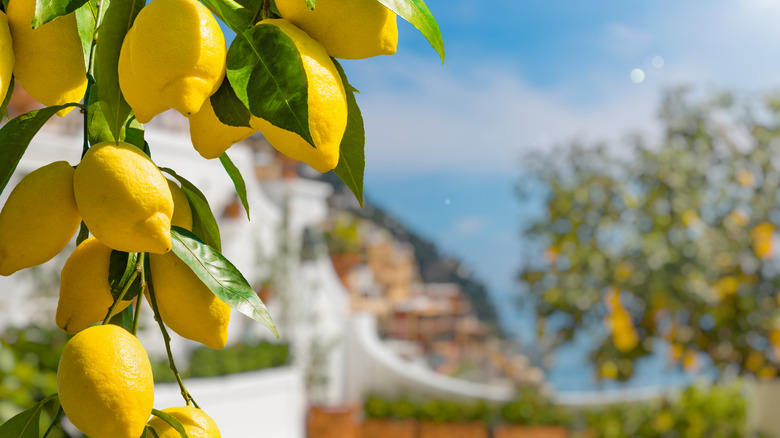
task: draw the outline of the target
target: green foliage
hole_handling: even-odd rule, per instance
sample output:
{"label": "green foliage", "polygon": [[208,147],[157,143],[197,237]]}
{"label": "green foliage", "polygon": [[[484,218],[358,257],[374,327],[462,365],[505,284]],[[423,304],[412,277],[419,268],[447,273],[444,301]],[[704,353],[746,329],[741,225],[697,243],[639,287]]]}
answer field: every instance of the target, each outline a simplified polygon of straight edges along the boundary
{"label": "green foliage", "polygon": [[[0,334],[0,423],[5,428],[0,428],[0,436],[16,436],[12,434],[6,435],[6,427],[16,427],[4,424],[12,417],[27,409],[27,413],[41,419],[39,423],[47,425],[55,415],[57,407],[54,403],[39,403],[51,399],[50,394],[56,393],[56,373],[61,353],[68,336],[59,330],[52,330],[31,326],[24,328],[11,328]],[[61,431],[55,431],[50,437],[64,437]],[[33,427],[38,430],[37,422]]]}
{"label": "green foliage", "polygon": [[338,61],[332,58],[345,87],[348,109],[348,118],[344,136],[340,145],[339,154],[339,162],[333,171],[346,185],[352,192],[362,208],[363,204],[363,185],[365,165],[365,135],[363,118],[355,98],[356,89],[349,84],[343,68]]}
{"label": "green foliage", "polygon": [[594,409],[584,413],[587,426],[599,432],[599,436],[604,438],[685,437],[697,438],[701,437],[740,438],[746,436],[745,427],[745,417],[746,405],[744,397],[739,386],[732,385],[705,389],[690,387],[677,396],[656,402],[634,403],[617,405],[602,409]]}
{"label": "green foliage", "polygon": [[36,28],[45,24],[61,16],[63,16],[75,11],[88,1],[86,0],[41,0],[36,2],[36,7],[34,16],[31,25],[32,28]]}
{"label": "green foliage", "polygon": [[447,422],[466,422],[478,420],[494,423],[504,423],[528,426],[563,426],[573,432],[572,436],[610,438],[711,438],[740,438],[746,436],[746,403],[740,384],[704,388],[690,387],[678,393],[670,393],[668,398],[590,408],[572,408],[553,404],[551,400],[532,388],[520,391],[515,401],[492,407],[483,403],[466,404],[440,400],[419,403],[404,399],[393,401],[370,396],[363,407],[367,418],[380,419],[404,419],[413,418],[424,421]]}
{"label": "green foliage", "polygon": [[[287,364],[289,359],[289,348],[287,344],[272,343],[264,341],[251,344],[242,344],[232,345],[218,351],[205,347],[200,347],[193,352],[187,370],[179,370],[182,378],[199,377],[212,377],[246,372],[282,366]],[[156,382],[176,382],[169,368],[167,362],[153,361],[152,366]]]}
{"label": "green foliage", "polygon": [[218,298],[247,316],[261,323],[270,329],[278,338],[279,334],[264,304],[237,268],[220,253],[202,242],[192,233],[180,227],[172,227],[171,234],[172,250]]}
{"label": "green foliage", "polygon": [[[672,344],[671,360],[695,363],[697,355],[708,355],[720,369],[733,364],[744,372],[766,377],[775,376],[780,360],[775,348],[780,344],[780,323],[778,261],[774,256],[774,234],[780,219],[777,197],[780,186],[780,168],[773,157],[780,155],[780,106],[776,100],[741,103],[727,95],[694,103],[684,92],[668,94],[661,112],[666,131],[660,144],[650,146],[636,139],[618,152],[613,148],[574,146],[567,150],[530,158],[533,177],[519,191],[525,200],[538,195],[539,181],[547,189],[546,213],[524,231],[527,238],[545,249],[545,263],[528,263],[519,274],[533,298],[531,302],[542,321],[560,314],[554,330],[544,331],[543,342],[553,347],[572,338],[577,329],[606,330],[607,335],[591,355],[604,374],[626,380],[633,372],[631,361],[650,354],[655,346]],[[543,259],[540,248],[532,260]]]}
{"label": "green foliage", "polygon": [[238,97],[254,116],[264,119],[275,126],[296,133],[313,146],[313,142],[309,127],[308,99],[308,80],[300,54],[291,37],[275,25],[259,25],[243,32],[233,40],[227,54],[227,76]]}
{"label": "green foliage", "polygon": [[252,115],[249,110],[238,98],[229,81],[225,78],[219,88],[210,98],[210,102],[214,110],[215,114],[221,123],[231,126],[244,127],[251,127],[251,119]]}
{"label": "green foliage", "polygon": [[421,32],[431,45],[438,53],[443,63],[445,54],[444,51],[444,45],[438,24],[432,14],[423,0],[378,0],[385,6],[410,23]]}
{"label": "green foliage", "polygon": [[562,407],[554,405],[551,400],[543,396],[536,389],[526,389],[520,391],[515,401],[505,404],[500,411],[500,417],[502,421],[510,424],[523,425],[554,425],[571,426],[573,422],[573,414]]}
{"label": "green foliage", "polygon": [[365,413],[368,418],[381,419],[414,419],[444,423],[480,421],[489,421],[495,416],[495,412],[484,402],[470,403],[460,403],[447,400],[432,400],[421,402],[404,398],[394,401],[390,401],[372,395],[367,400],[364,406]]}
{"label": "green foliage", "polygon": [[193,222],[192,231],[202,242],[218,251],[221,251],[221,239],[218,225],[205,195],[193,184],[183,177],[179,175],[171,169],[163,167],[159,169],[169,174],[179,181],[182,189],[187,197],[191,207]]}
{"label": "green foliage", "polygon": [[219,158],[220,161],[234,185],[237,194],[244,208],[247,215],[247,220],[250,220],[249,207],[246,189],[246,184],[238,168],[234,164],[225,151]]}
{"label": "green foliage", "polygon": [[160,418],[167,423],[172,427],[179,433],[181,438],[187,438],[187,434],[183,426],[179,420],[175,417],[169,414],[162,411],[156,409],[152,409],[152,415],[156,416]]}
{"label": "green foliage", "polygon": [[73,103],[62,105],[54,106],[28,112],[16,117],[4,125],[0,129],[0,192],[2,192],[34,136],[52,115],[62,109],[73,106],[77,106],[78,104]]}
{"label": "green foliage", "polygon": [[145,4],[145,0],[113,0],[109,4],[101,23],[95,48],[95,79],[98,86],[98,93],[90,97],[90,102],[100,102],[100,108],[114,139],[123,140],[119,129],[132,117],[131,109],[123,97],[119,86],[118,63],[121,48],[125,37],[132,25],[135,18]]}

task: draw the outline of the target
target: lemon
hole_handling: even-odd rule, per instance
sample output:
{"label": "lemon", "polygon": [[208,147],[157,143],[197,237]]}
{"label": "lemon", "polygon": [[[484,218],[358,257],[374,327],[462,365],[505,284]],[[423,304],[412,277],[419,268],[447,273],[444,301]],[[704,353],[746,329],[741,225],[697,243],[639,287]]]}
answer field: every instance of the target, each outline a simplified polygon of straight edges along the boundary
{"label": "lemon", "polygon": [[0,10],[0,102],[4,102],[10,83],[13,71],[15,60],[11,36],[7,17],[5,13]]}
{"label": "lemon", "polygon": [[122,45],[118,67],[120,87],[125,98],[140,122],[145,123],[161,112],[173,108],[188,117],[199,110],[203,104],[219,87],[225,74],[226,62],[226,44],[220,27],[208,9],[195,0],[155,0],[144,7],[136,18]]}
{"label": "lemon", "polygon": [[[150,255],[151,273],[156,300],[160,314],[165,324],[182,337],[199,342],[213,349],[221,349],[226,345],[228,324],[230,318],[231,308],[210,291],[187,265],[172,252],[164,255]],[[145,291],[148,301],[150,296]]]}
{"label": "lemon", "polygon": [[138,339],[119,326],[110,324],[91,327],[76,334],[65,346],[59,364],[57,376],[57,386],[61,405],[70,422],[85,434],[93,438],[138,438],[142,434],[153,407],[154,391],[152,370],[147,354]]}
{"label": "lemon", "polygon": [[53,258],[66,246],[78,229],[81,219],[76,204],[73,188],[74,170],[66,161],[58,161],[42,167],[26,175],[11,192],[7,201],[0,212],[0,275],[8,276],[19,270],[41,264]]}
{"label": "lemon", "polygon": [[[8,5],[7,13],[15,58],[13,73],[17,82],[34,98],[46,106],[51,106],[80,101],[85,94],[87,83],[83,51],[78,32],[75,13],[63,16],[35,29],[29,28],[35,12],[36,0],[11,0]],[[57,112],[61,117],[74,108],[70,107]]]}
{"label": "lemon", "polygon": [[76,169],[73,184],[77,205],[85,223],[94,236],[104,244],[114,249],[127,252],[140,252],[165,253],[171,249],[170,230],[174,202],[166,179],[147,155],[133,145],[126,143],[103,142],[90,148]]}
{"label": "lemon", "polygon": [[[175,407],[164,409],[162,412],[169,414],[181,422],[189,438],[221,438],[221,435],[216,424],[213,419],[206,414],[203,410],[190,406]],[[148,424],[156,431],[159,438],[179,438],[180,434],[171,426],[166,422],[158,417],[154,417]]]}
{"label": "lemon", "polygon": [[[76,334],[90,325],[103,320],[113,302],[113,297],[110,289],[108,280],[110,260],[112,249],[104,245],[94,237],[89,237],[80,244],[68,258],[61,272],[59,299],[55,318],[57,326],[69,334]],[[130,300],[120,302],[116,312],[123,310],[130,304]]]}
{"label": "lemon", "polygon": [[347,123],[347,104],[344,86],[335,66],[321,44],[284,19],[271,19],[261,21],[258,26],[271,25],[276,26],[291,38],[300,53],[308,81],[308,102],[309,126],[312,139],[316,148],[309,144],[299,135],[275,126],[263,119],[257,118],[255,122],[269,143],[282,153],[294,159],[304,162],[316,170],[324,173],[336,167],[339,159],[339,148]]}
{"label": "lemon", "polygon": [[396,52],[398,37],[396,14],[376,0],[318,0],[314,10],[309,10],[305,0],[276,0],[276,4],[282,16],[307,33],[322,44],[330,55],[336,58],[353,59],[361,59],[381,55],[390,55]]}
{"label": "lemon", "polygon": [[173,204],[174,204],[173,215],[171,219],[171,225],[180,227],[192,231],[192,214],[191,207],[185,193],[183,191],[176,183],[166,178],[167,183],[172,196]]}
{"label": "lemon", "polygon": [[236,127],[224,124],[218,119],[208,98],[199,111],[189,118],[189,125],[191,140],[194,147],[201,156],[207,159],[217,158],[221,155],[234,144],[246,139],[259,130],[257,123],[259,119],[253,116],[250,121],[251,127]]}

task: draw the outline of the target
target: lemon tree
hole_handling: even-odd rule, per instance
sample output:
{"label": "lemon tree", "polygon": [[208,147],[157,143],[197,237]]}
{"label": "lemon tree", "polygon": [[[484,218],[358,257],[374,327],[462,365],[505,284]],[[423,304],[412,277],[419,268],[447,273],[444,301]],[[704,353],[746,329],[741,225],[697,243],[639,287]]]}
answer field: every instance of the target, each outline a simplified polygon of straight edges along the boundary
{"label": "lemon tree", "polygon": [[[353,88],[337,58],[359,59],[396,53],[398,39],[397,16],[412,23],[444,60],[444,48],[438,25],[423,0],[153,0],[3,0],[0,4],[0,117],[8,120],[0,126],[0,189],[2,193],[33,138],[51,117],[77,110],[84,116],[80,163],[54,162],[27,174],[12,190],[0,213],[0,275],[6,275],[50,261],[76,236],[77,247],[68,258],[61,274],[60,295],[54,324],[74,337],[67,343],[59,364],[56,393],[0,425],[0,436],[18,438],[49,436],[64,416],[91,438],[128,437],[219,437],[218,427],[184,386],[171,351],[169,330],[218,350],[226,345],[231,307],[252,318],[280,336],[264,305],[242,274],[221,253],[221,233],[206,196],[174,169],[157,167],[153,159],[154,145],[145,140],[145,124],[162,112],[173,109],[189,119],[192,147],[206,159],[217,159],[232,180],[249,218],[246,183],[226,151],[234,144],[259,131],[275,149],[322,172],[333,171],[350,188],[362,206],[365,130]],[[154,408],[151,369],[146,351],[136,337],[142,300],[148,300],[166,347],[170,368],[181,390],[183,406]],[[46,107],[9,119],[7,107],[17,85]],[[39,430],[40,412],[51,402],[59,409],[47,431]],[[222,24],[236,34],[229,46],[222,32]]]}
{"label": "lemon tree", "polygon": [[578,332],[589,331],[597,341],[590,346],[598,375],[621,380],[632,377],[638,360],[653,354],[667,357],[669,364],[689,371],[711,363],[716,370],[773,379],[780,369],[780,260],[777,250],[780,210],[777,203],[780,185],[780,168],[775,158],[780,151],[780,132],[777,121],[780,110],[776,96],[750,100],[724,94],[696,100],[685,92],[668,93],[661,111],[665,132],[659,144],[648,145],[637,139],[619,151],[603,147],[576,147],[532,159],[532,176],[521,185],[524,196],[537,197],[540,181],[546,188],[543,213],[524,231],[528,242],[534,242],[537,256],[523,267],[519,275],[531,294],[528,302],[541,317],[542,340],[550,347],[572,339]]}

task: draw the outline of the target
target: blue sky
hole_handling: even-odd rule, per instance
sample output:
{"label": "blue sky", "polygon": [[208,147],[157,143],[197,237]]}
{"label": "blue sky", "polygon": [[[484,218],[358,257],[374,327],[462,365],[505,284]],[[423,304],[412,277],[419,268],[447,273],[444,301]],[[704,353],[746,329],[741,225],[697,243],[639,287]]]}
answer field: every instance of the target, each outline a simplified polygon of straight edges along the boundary
{"label": "blue sky", "polygon": [[367,140],[366,193],[372,199],[439,244],[443,250],[465,260],[498,296],[517,293],[513,279],[523,251],[517,233],[519,222],[538,206],[519,205],[513,194],[513,186],[522,175],[521,153],[533,149],[544,149],[576,139],[588,142],[605,139],[615,144],[628,133],[640,131],[651,137],[659,130],[654,118],[663,90],[689,84],[700,90],[777,91],[780,78],[780,0],[597,1],[551,0],[500,1],[429,0],[428,5],[439,20],[448,53],[444,65],[417,30],[399,20],[400,43],[397,55],[343,63],[353,85],[363,92],[358,98],[366,122]]}

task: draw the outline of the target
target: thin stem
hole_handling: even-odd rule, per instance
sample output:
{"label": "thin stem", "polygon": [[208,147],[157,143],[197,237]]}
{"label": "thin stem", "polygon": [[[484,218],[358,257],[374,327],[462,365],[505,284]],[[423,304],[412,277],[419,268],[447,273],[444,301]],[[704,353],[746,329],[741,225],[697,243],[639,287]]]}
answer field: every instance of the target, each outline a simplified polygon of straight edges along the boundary
{"label": "thin stem", "polygon": [[137,260],[136,265],[132,274],[128,280],[124,285],[123,289],[119,295],[114,301],[102,323],[103,325],[107,324],[114,315],[119,304],[123,299],[126,294],[139,274],[143,273],[143,269],[144,259],[145,253],[140,253]]}
{"label": "thin stem", "polygon": [[261,18],[266,19],[270,17],[270,0],[262,0],[258,6],[253,16],[252,23],[253,25],[257,23]]}
{"label": "thin stem", "polygon": [[97,32],[100,27],[102,19],[103,0],[98,0],[97,5],[97,14],[95,28],[90,49],[89,57],[86,76],[87,76],[87,86],[83,100],[84,100],[84,104],[82,108],[82,112],[84,115],[84,132],[82,156],[83,157],[89,147],[89,108],[91,97],[92,87],[95,82],[93,74],[95,50],[97,42]]}
{"label": "thin stem", "polygon": [[49,435],[57,425],[60,425],[61,417],[63,413],[63,410],[61,405],[60,405],[55,415],[54,419],[53,419],[45,433],[44,432],[43,438],[47,438]]}
{"label": "thin stem", "polygon": [[[169,366],[173,373],[180,388],[181,394],[187,405],[193,404],[195,408],[199,408],[199,406],[191,395],[187,390],[178,371],[174,361],[170,345],[171,339],[164,324],[158,308],[152,282],[148,282],[147,285],[148,297],[154,314],[154,318],[157,322],[160,328],[164,341],[169,362]],[[149,263],[147,260],[147,271],[151,273],[149,267]]]}
{"label": "thin stem", "polygon": [[[135,313],[133,321],[132,334],[137,336],[137,332],[139,321],[141,304],[141,295],[139,294],[135,301]],[[145,263],[141,264],[140,283],[141,291],[147,290],[146,289],[147,284],[146,279]]]}

